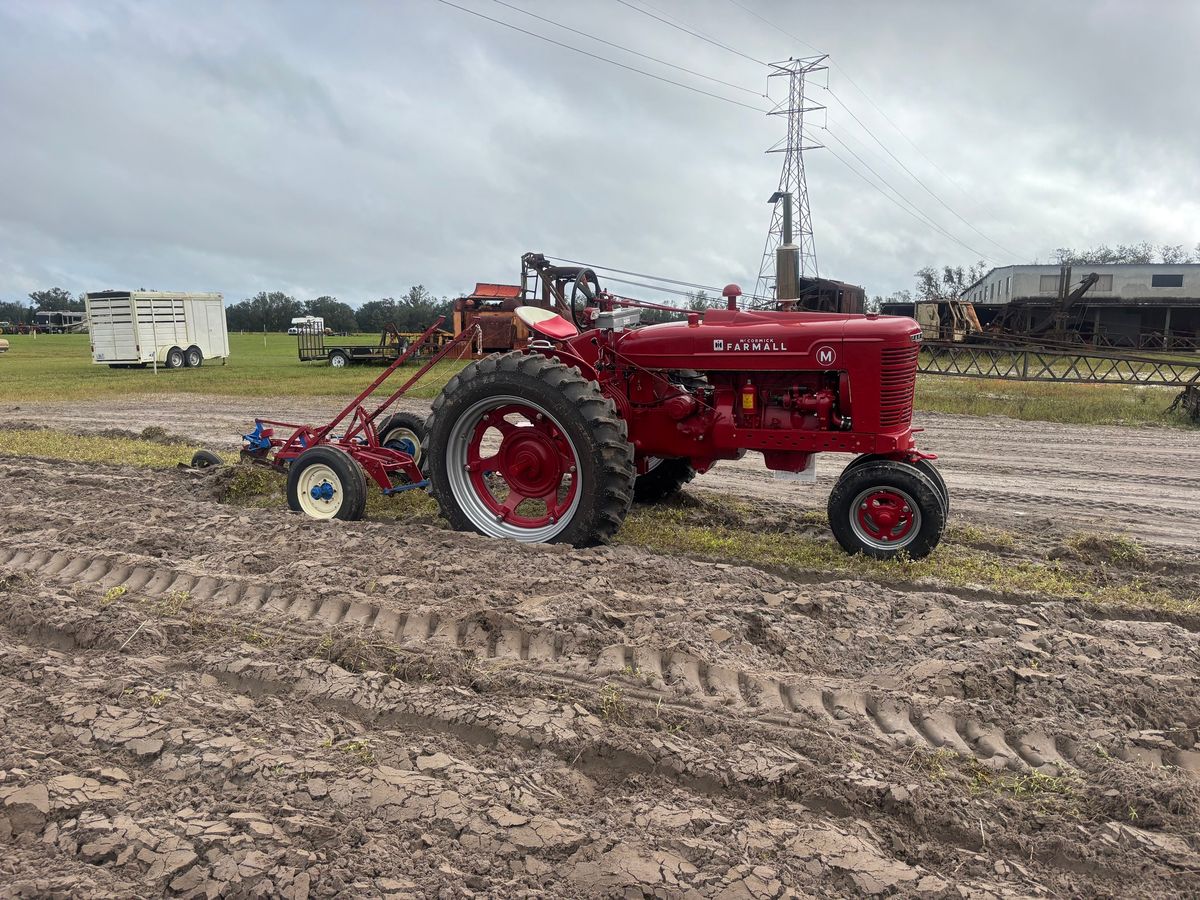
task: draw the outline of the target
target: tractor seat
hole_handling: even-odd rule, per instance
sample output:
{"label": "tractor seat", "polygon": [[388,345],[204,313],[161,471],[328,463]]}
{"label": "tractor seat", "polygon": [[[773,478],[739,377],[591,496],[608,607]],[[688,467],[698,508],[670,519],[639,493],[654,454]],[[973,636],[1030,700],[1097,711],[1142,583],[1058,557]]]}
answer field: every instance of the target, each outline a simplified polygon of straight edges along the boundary
{"label": "tractor seat", "polygon": [[529,329],[554,340],[561,340],[576,336],[579,332],[575,325],[569,322],[561,316],[547,309],[531,306],[518,306],[514,313]]}

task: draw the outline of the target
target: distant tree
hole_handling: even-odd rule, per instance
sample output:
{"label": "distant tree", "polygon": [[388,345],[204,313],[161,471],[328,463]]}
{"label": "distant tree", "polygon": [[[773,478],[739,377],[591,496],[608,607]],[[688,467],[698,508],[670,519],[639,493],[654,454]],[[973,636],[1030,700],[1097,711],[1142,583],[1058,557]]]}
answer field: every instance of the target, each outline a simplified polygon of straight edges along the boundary
{"label": "distant tree", "polygon": [[32,321],[32,307],[15,301],[2,301],[0,304],[0,321],[10,322],[15,324],[22,323],[27,323]]}
{"label": "distant tree", "polygon": [[912,292],[906,289],[895,291],[885,297],[877,295],[869,299],[866,304],[866,311],[871,312],[879,312],[885,304],[911,304],[915,301]]}
{"label": "distant tree", "polygon": [[452,302],[445,298],[437,299],[425,289],[423,285],[418,284],[410,288],[406,295],[399,301],[397,327],[403,331],[423,331],[431,325],[439,315],[449,315]]}
{"label": "distant tree", "polygon": [[[679,308],[675,310],[641,309],[640,323],[648,325],[653,324],[658,324],[670,321],[675,321],[689,311],[690,308]],[[666,305],[673,305],[670,301],[666,301]]]}
{"label": "distant tree", "polygon": [[1120,244],[1113,248],[1103,244],[1091,249],[1080,251],[1070,248],[1059,248],[1054,255],[1058,263],[1074,265],[1135,264],[1148,264],[1156,261],[1168,264],[1179,264],[1188,263],[1200,258],[1200,244],[1197,245],[1195,256],[1185,251],[1182,244],[1174,245],[1163,244],[1157,247],[1144,241],[1130,245]]}
{"label": "distant tree", "polygon": [[981,260],[965,269],[961,266],[943,266],[940,271],[932,266],[927,266],[917,271],[916,297],[917,301],[943,301],[959,297],[970,285],[977,281],[986,273],[985,263]]}
{"label": "distant tree", "polygon": [[292,296],[280,292],[261,292],[253,297],[232,305],[227,310],[227,323],[230,330],[257,331],[286,331],[293,318],[304,314],[304,306]]}
{"label": "distant tree", "polygon": [[722,301],[709,295],[704,290],[700,289],[686,294],[688,307],[691,311],[702,311],[708,309],[718,308],[722,305]]}
{"label": "distant tree", "polygon": [[322,296],[315,299],[307,301],[303,304],[303,314],[317,316],[323,319],[326,327],[337,332],[344,331],[348,332],[355,331],[357,327],[355,312],[349,305],[330,296]]}
{"label": "distant tree", "polygon": [[1185,250],[1182,244],[1174,245],[1164,245],[1158,249],[1159,257],[1162,263],[1171,264],[1185,264],[1193,262],[1193,256]]}
{"label": "distant tree", "polygon": [[58,310],[83,311],[85,307],[82,297],[78,300],[74,298],[70,292],[59,287],[54,287],[49,289],[30,292],[29,297],[33,308],[41,310]]}
{"label": "distant tree", "polygon": [[358,308],[355,314],[358,330],[362,332],[374,333],[382,331],[387,324],[394,322],[398,317],[398,306],[394,298],[386,297],[379,300],[368,301]]}

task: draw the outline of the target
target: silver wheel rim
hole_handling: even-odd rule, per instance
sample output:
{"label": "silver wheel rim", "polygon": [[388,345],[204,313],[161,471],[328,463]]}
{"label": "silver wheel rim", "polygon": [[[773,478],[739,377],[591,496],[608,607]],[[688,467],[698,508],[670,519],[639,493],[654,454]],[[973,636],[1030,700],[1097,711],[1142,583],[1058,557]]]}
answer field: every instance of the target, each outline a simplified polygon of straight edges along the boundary
{"label": "silver wheel rim", "polygon": [[[299,505],[304,513],[315,519],[333,519],[342,506],[344,498],[343,484],[331,467],[322,463],[315,463],[306,467],[299,475],[297,481],[297,492]],[[332,489],[331,497],[314,496],[314,491],[318,494],[328,493],[322,489],[327,486]]]}
{"label": "silver wheel rim", "polygon": [[187,362],[192,367],[198,367],[201,362],[201,355],[199,351],[190,351],[187,356]]}
{"label": "silver wheel rim", "polygon": [[[582,481],[576,487],[572,501],[556,522],[539,528],[522,528],[497,519],[478,494],[467,473],[467,459],[469,447],[477,424],[486,412],[512,403],[528,407],[543,415],[565,435],[568,434],[560,421],[539,404],[522,397],[504,395],[486,398],[476,403],[458,417],[451,429],[444,452],[448,482],[452,494],[459,507],[478,531],[488,536],[526,542],[548,542],[564,531],[573,519],[586,486]],[[578,454],[574,444],[568,440],[574,461],[576,477],[580,474]]]}
{"label": "silver wheel rim", "polygon": [[[895,487],[876,485],[862,490],[856,497],[849,510],[850,527],[857,538],[864,545],[875,549],[889,551],[898,551],[912,544],[919,535],[922,524],[922,517],[920,508],[908,492]],[[862,527],[857,513],[868,498],[883,489],[902,498],[911,512],[912,521],[907,533],[895,540],[884,540],[877,538]]]}
{"label": "silver wheel rim", "polygon": [[339,368],[345,367],[346,363],[345,357],[339,354],[331,356],[330,360],[330,364],[332,367]]}

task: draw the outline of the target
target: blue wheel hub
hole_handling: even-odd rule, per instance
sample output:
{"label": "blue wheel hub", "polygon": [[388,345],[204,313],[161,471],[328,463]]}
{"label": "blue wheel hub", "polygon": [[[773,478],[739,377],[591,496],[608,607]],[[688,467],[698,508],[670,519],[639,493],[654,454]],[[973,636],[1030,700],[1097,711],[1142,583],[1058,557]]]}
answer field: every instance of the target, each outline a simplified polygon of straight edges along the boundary
{"label": "blue wheel hub", "polygon": [[320,484],[313,486],[310,490],[310,495],[314,500],[323,501],[328,501],[332,500],[335,494],[335,489],[327,480]]}

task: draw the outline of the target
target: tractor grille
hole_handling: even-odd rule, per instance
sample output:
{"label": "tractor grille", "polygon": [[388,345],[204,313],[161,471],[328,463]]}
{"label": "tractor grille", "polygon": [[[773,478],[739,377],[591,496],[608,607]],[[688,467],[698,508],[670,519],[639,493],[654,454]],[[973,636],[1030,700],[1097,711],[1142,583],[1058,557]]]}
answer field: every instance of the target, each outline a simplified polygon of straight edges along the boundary
{"label": "tractor grille", "polygon": [[919,347],[915,345],[908,347],[882,349],[881,365],[880,427],[884,429],[910,424],[912,415]]}

